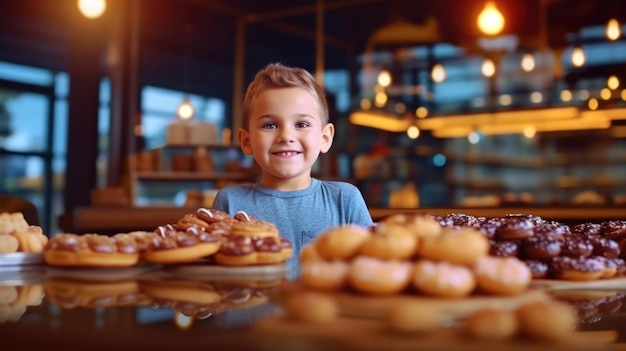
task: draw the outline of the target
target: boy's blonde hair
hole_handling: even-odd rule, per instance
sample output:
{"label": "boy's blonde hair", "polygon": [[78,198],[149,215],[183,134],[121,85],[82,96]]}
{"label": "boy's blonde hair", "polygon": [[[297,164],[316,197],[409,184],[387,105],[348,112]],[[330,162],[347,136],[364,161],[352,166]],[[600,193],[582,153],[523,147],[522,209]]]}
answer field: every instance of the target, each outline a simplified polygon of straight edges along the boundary
{"label": "boy's blonde hair", "polygon": [[271,63],[257,73],[254,79],[249,85],[245,94],[242,109],[242,129],[249,130],[250,115],[252,106],[256,98],[269,89],[288,88],[301,88],[307,91],[318,101],[322,126],[327,125],[329,118],[328,105],[325,93],[321,86],[317,83],[312,75],[307,71],[301,68],[289,67],[279,63]]}

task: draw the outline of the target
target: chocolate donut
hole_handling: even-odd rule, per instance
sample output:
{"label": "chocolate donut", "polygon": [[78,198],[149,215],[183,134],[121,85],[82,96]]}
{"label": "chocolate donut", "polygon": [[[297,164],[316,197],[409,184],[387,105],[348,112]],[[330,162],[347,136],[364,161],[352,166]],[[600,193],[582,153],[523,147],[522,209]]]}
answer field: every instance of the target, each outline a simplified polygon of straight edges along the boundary
{"label": "chocolate donut", "polygon": [[601,225],[597,223],[579,223],[581,224],[577,224],[570,228],[570,230],[573,234],[584,237],[595,236],[599,235],[601,227]]}
{"label": "chocolate donut", "polygon": [[587,280],[593,280],[601,278],[604,274],[606,267],[605,263],[601,260],[593,258],[575,258],[564,256],[558,256],[551,261],[549,269],[549,274],[557,279],[574,280],[584,281]]}
{"label": "chocolate donut", "polygon": [[564,235],[570,234],[570,229],[568,225],[559,222],[553,221],[545,221],[535,226],[534,232],[535,236],[539,236],[548,237],[553,239],[562,240],[564,239]]}
{"label": "chocolate donut", "polygon": [[489,254],[493,256],[508,257],[517,257],[519,250],[518,243],[515,241],[500,241],[490,240],[490,247]]}
{"label": "chocolate donut", "polygon": [[568,235],[565,235],[561,247],[561,255],[575,258],[584,257],[589,257],[593,252],[594,247],[590,240],[583,237],[572,234]]}
{"label": "chocolate donut", "polygon": [[534,219],[527,217],[529,216],[520,215],[518,216],[509,216],[505,217],[505,221],[496,229],[496,238],[500,240],[517,240],[524,239],[530,237],[534,235],[534,227],[535,229]]}
{"label": "chocolate donut", "polygon": [[549,264],[546,262],[539,261],[535,260],[525,260],[524,263],[529,267],[533,279],[540,279],[545,278],[548,276]]}
{"label": "chocolate donut", "polygon": [[600,224],[599,235],[603,237],[617,241],[621,240],[626,238],[626,221],[620,220],[613,221],[607,221]]}
{"label": "chocolate donut", "polygon": [[498,217],[493,217],[495,218],[491,218],[487,219],[481,223],[479,230],[489,239],[491,239],[495,238],[497,229],[506,221],[502,218]]}
{"label": "chocolate donut", "polygon": [[619,257],[620,253],[620,248],[617,242],[613,240],[603,237],[594,237],[590,239],[593,246],[593,251],[592,255],[600,256],[608,258],[615,258]]}
{"label": "chocolate donut", "polygon": [[522,255],[526,260],[549,261],[553,258],[558,256],[561,252],[561,241],[540,237],[533,236],[521,241]]}

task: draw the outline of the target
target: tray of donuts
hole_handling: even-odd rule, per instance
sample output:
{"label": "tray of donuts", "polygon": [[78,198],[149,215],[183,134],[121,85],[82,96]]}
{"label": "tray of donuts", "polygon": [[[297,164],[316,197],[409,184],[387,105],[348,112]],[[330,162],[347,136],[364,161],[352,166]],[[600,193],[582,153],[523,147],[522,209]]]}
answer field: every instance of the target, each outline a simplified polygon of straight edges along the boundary
{"label": "tray of donuts", "polygon": [[421,300],[439,308],[442,313],[455,317],[461,317],[478,308],[489,306],[510,309],[527,302],[548,299],[549,295],[544,291],[531,288],[531,269],[518,257],[501,257],[489,255],[490,244],[486,236],[476,229],[469,227],[444,227],[433,216],[426,214],[400,214],[388,217],[371,228],[349,225],[330,228],[304,247],[300,254],[301,270],[298,281],[290,285],[286,284],[282,296],[286,297],[292,292],[300,289],[330,292],[339,300],[343,313],[354,315],[377,317],[382,316],[390,304],[399,301]]}
{"label": "tray of donuts", "polygon": [[[62,233],[51,237],[44,249],[44,259],[49,266],[69,268],[81,267],[86,268],[120,268],[136,266],[141,264],[168,265],[200,264],[208,274],[215,267],[238,267],[240,271],[247,267],[253,267],[261,265],[275,265],[277,270],[283,270],[283,262],[292,256],[291,244],[288,239],[280,237],[276,226],[272,223],[255,219],[242,211],[232,218],[226,213],[201,207],[196,213],[187,214],[176,223],[161,225],[153,231],[137,231],[112,235]],[[259,268],[251,268],[255,272],[259,272]]]}
{"label": "tray of donuts", "polygon": [[0,270],[8,270],[21,269],[27,266],[41,264],[44,262],[42,253],[48,239],[40,226],[30,225],[26,220],[22,212],[2,212],[0,215]]}
{"label": "tray of donuts", "polygon": [[609,221],[598,223],[582,223],[570,226],[560,222],[547,220],[531,214],[512,214],[502,217],[482,218],[457,213],[438,218],[443,225],[448,227],[461,226],[469,226],[477,229],[489,239],[491,255],[503,257],[516,257],[526,263],[531,270],[533,278],[532,286],[555,289],[562,288],[574,288],[606,289],[626,288],[625,265],[626,250],[622,253],[622,248],[626,242],[626,221]]}

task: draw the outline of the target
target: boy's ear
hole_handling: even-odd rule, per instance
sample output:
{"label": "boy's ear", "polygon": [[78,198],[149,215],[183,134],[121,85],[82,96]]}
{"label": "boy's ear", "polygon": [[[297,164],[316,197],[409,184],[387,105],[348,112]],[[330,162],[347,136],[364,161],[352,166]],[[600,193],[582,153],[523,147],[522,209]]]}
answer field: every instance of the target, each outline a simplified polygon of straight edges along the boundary
{"label": "boy's ear", "polygon": [[238,138],[241,149],[245,155],[252,155],[252,148],[250,143],[249,132],[245,130],[241,127],[238,131]]}
{"label": "boy's ear", "polygon": [[324,127],[322,131],[321,153],[327,153],[330,149],[331,148],[334,137],[335,131],[334,125],[331,123],[327,123]]}

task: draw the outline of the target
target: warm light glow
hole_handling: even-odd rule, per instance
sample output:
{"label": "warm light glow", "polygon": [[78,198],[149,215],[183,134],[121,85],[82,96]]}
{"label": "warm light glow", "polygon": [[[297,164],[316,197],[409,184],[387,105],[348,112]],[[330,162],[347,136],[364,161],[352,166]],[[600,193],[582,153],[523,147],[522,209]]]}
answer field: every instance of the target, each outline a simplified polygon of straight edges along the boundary
{"label": "warm light glow", "polygon": [[621,35],[621,29],[619,23],[616,19],[613,18],[608,21],[606,29],[606,35],[608,39],[614,41],[618,39]]}
{"label": "warm light glow", "polygon": [[177,114],[178,118],[185,120],[191,119],[193,117],[194,113],[195,112],[193,107],[189,100],[186,97],[179,106],[177,110]]}
{"label": "warm light glow", "polygon": [[390,72],[386,70],[382,70],[379,74],[377,80],[378,84],[383,87],[389,87],[392,81]]}
{"label": "warm light glow", "polygon": [[521,63],[521,67],[525,72],[529,72],[533,70],[535,67],[535,62],[534,55],[529,53],[526,53],[522,58]]}
{"label": "warm light glow", "polygon": [[590,110],[595,110],[599,107],[599,103],[597,99],[593,98],[590,98],[588,102],[588,106]]}
{"label": "warm light glow", "polygon": [[414,139],[413,140],[418,138],[420,134],[420,132],[417,126],[413,125],[407,129],[407,134],[410,139]]}
{"label": "warm light glow", "polygon": [[468,141],[472,144],[477,144],[481,139],[481,135],[480,133],[476,131],[473,131],[468,134]]}
{"label": "warm light glow", "polygon": [[608,78],[607,83],[608,88],[615,90],[618,88],[620,83],[618,77],[614,75],[613,75]]}
{"label": "warm light glow", "polygon": [[565,102],[568,102],[572,100],[572,94],[570,90],[566,89],[565,89],[561,91],[560,96],[561,100]]}
{"label": "warm light glow", "polygon": [[587,100],[589,98],[590,94],[588,90],[584,89],[583,89],[579,91],[578,94],[580,100]]}
{"label": "warm light glow", "polygon": [[487,1],[482,11],[478,17],[477,22],[478,27],[484,34],[491,35],[496,35],[500,33],[504,27],[505,21],[503,16],[497,8],[493,1]]}
{"label": "warm light glow", "polygon": [[511,104],[512,102],[512,96],[508,94],[503,94],[498,97],[498,101],[500,105],[505,106],[507,106]]}
{"label": "warm light glow", "polygon": [[397,114],[404,114],[402,113],[406,112],[406,105],[403,103],[397,103],[394,109]]}
{"label": "warm light glow", "polygon": [[582,47],[578,46],[576,46],[572,51],[571,60],[572,64],[576,67],[580,67],[583,66],[586,60],[585,53]]}
{"label": "warm light glow", "polygon": [[403,133],[407,131],[409,127],[414,123],[412,118],[397,117],[397,116],[380,112],[362,111],[357,111],[350,114],[349,119],[352,124],[374,128],[392,132],[399,132]]}
{"label": "warm light glow", "polygon": [[363,99],[360,101],[360,105],[361,109],[367,110],[371,108],[372,105],[371,100],[367,99]]}
{"label": "warm light glow", "polygon": [[531,102],[536,103],[541,103],[543,100],[543,94],[540,92],[533,92],[532,94],[531,92],[530,98]]}
{"label": "warm light glow", "polygon": [[106,0],[78,0],[78,7],[81,13],[86,17],[90,19],[94,19],[100,17],[104,12],[106,8]]}
{"label": "warm light glow", "polygon": [[387,103],[388,99],[388,98],[387,94],[383,93],[377,93],[375,96],[375,105],[378,107],[382,107]]}
{"label": "warm light glow", "polygon": [[496,68],[494,62],[490,59],[485,59],[482,65],[481,70],[482,74],[486,77],[492,77],[495,73]]}
{"label": "warm light glow", "polygon": [[536,129],[532,126],[526,126],[528,127],[524,128],[523,133],[524,137],[528,138],[529,139],[533,138],[536,134]]}
{"label": "warm light glow", "polygon": [[611,90],[607,88],[603,88],[602,90],[601,88],[600,95],[601,99],[605,100],[609,100],[610,99],[612,94]]}
{"label": "warm light glow", "polygon": [[626,89],[623,89],[620,94],[621,99],[624,101],[626,101]]}
{"label": "warm light glow", "polygon": [[444,66],[441,64],[437,64],[433,66],[431,73],[431,77],[434,82],[439,83],[443,82],[446,78],[446,74]]}
{"label": "warm light glow", "polygon": [[421,106],[416,109],[415,114],[417,118],[424,118],[428,116],[428,109],[425,107]]}

